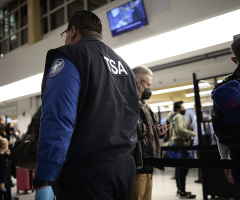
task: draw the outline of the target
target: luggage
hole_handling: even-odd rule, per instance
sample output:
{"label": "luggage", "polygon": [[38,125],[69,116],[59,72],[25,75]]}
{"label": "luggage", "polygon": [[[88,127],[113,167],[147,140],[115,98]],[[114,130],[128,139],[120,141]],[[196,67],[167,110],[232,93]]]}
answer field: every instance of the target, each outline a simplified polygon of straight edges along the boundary
{"label": "luggage", "polygon": [[17,186],[17,193],[19,193],[19,191],[24,191],[27,195],[28,191],[29,190],[34,191],[32,183],[33,178],[34,174],[35,173],[31,170],[26,169],[18,167],[17,168],[16,174]]}

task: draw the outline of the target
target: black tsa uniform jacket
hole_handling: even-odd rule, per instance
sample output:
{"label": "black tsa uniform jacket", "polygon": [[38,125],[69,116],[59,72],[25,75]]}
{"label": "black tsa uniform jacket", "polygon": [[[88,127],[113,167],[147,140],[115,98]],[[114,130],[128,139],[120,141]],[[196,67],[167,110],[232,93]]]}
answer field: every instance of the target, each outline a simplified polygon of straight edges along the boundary
{"label": "black tsa uniform jacket", "polygon": [[123,59],[116,54],[113,50],[106,45],[96,36],[90,36],[80,40],[75,44],[63,46],[59,48],[50,50],[47,55],[42,87],[42,95],[44,92],[46,75],[51,66],[55,53],[60,53],[74,64],[79,71],[81,79],[81,87],[79,95],[76,126],[73,134],[66,158],[65,166],[82,163],[87,165],[95,162],[118,159],[130,153],[134,148],[137,141],[137,136],[134,131],[139,117],[139,108],[137,92],[137,86],[135,77],[132,71]]}

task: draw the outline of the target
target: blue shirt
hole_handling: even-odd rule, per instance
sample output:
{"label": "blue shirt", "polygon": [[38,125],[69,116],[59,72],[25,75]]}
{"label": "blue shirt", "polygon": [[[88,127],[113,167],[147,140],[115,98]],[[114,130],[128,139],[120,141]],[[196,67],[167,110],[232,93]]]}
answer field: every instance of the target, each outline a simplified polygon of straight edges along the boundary
{"label": "blue shirt", "polygon": [[50,70],[48,72],[46,82],[46,87],[42,99],[42,113],[40,127],[40,135],[38,152],[37,161],[38,161],[35,176],[37,179],[49,181],[54,181],[57,177],[65,160],[73,132],[75,128],[79,94],[81,86],[80,73],[73,63],[59,54],[57,54],[52,65]]}

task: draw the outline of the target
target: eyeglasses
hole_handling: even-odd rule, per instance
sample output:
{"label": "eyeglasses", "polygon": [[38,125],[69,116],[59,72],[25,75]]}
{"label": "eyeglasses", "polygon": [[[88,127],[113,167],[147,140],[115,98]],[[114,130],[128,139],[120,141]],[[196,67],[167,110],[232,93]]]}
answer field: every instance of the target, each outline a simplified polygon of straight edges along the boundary
{"label": "eyeglasses", "polygon": [[68,28],[60,34],[62,38],[66,38],[66,36],[67,32],[71,29],[69,28]]}
{"label": "eyeglasses", "polygon": [[142,79],[140,79],[141,81],[146,83],[149,88],[151,85],[151,84],[146,81]]}
{"label": "eyeglasses", "polygon": [[[64,38],[65,39],[68,31],[72,29],[70,28],[68,28],[60,34],[62,38]],[[75,27],[75,30],[77,30],[77,27]]]}

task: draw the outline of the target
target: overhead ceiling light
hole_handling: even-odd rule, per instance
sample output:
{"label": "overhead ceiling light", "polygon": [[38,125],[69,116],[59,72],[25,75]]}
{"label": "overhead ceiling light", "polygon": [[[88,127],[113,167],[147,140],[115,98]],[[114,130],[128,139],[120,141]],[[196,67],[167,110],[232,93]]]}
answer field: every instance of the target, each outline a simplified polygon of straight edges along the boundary
{"label": "overhead ceiling light", "polygon": [[[164,106],[160,106],[160,113],[161,112],[166,112],[173,111],[173,105],[169,105],[169,107],[165,108]],[[187,102],[189,103],[184,103],[184,107],[187,109],[192,109],[194,107],[195,103],[196,102]],[[205,102],[200,105],[203,107],[213,106],[213,103],[211,102]],[[153,106],[152,108],[151,104],[149,104],[153,112],[156,113],[159,111],[158,108],[158,107]]]}
{"label": "overhead ceiling light", "polygon": [[[178,91],[189,89],[191,89],[195,87],[192,85],[186,85],[184,86],[175,87],[171,88],[165,89],[160,90],[152,91],[152,95],[154,95],[166,93]],[[205,82],[204,83],[200,83],[199,86],[199,88],[204,88],[211,87],[211,85],[209,83]]]}
{"label": "overhead ceiling light", "polygon": [[0,102],[1,102],[17,98],[25,96],[32,94],[39,93],[41,90],[41,83],[43,75],[43,73],[41,73],[36,75],[14,82],[10,84],[0,87],[0,94],[4,94],[5,95],[0,95]]}
{"label": "overhead ceiling light", "polygon": [[[209,91],[205,91],[199,92],[200,97],[201,96],[207,96],[211,95],[212,90],[207,90]],[[192,97],[196,95],[193,93],[189,93],[184,95],[187,97]]]}
{"label": "overhead ceiling light", "polygon": [[148,104],[152,107],[164,106],[173,105],[173,101],[165,101],[167,102],[163,102],[150,104]]}
{"label": "overhead ceiling light", "polygon": [[234,35],[239,34],[239,29],[236,25],[236,19],[238,19],[240,15],[240,9],[221,15],[190,25],[168,32],[137,42],[114,49],[128,64],[132,67],[168,58],[190,52],[209,47],[213,46],[227,42],[232,41]]}

